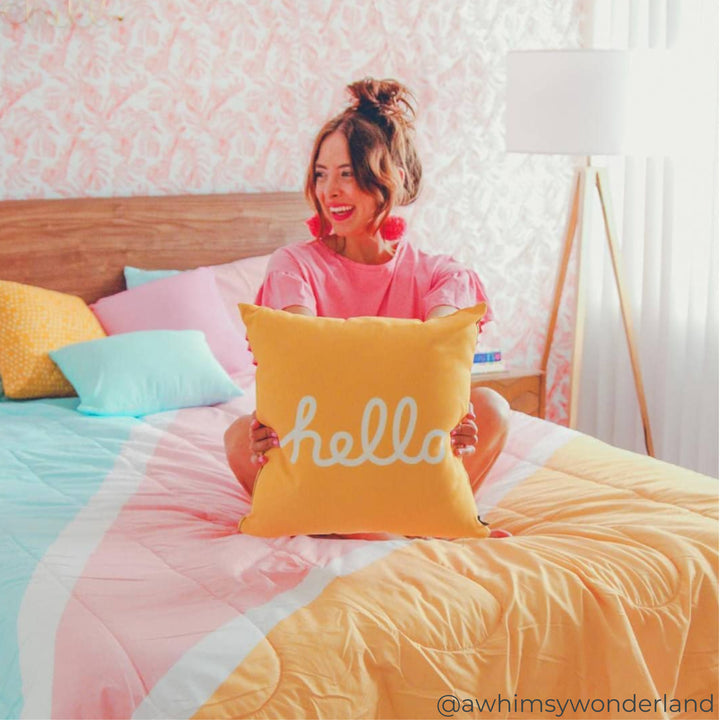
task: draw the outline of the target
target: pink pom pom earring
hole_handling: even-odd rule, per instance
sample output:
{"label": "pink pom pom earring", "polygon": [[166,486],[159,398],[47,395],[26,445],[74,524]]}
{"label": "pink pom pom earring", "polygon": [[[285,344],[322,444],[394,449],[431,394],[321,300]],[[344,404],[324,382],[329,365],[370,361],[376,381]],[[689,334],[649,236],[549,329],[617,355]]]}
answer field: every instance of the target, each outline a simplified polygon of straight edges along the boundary
{"label": "pink pom pom earring", "polygon": [[[399,216],[389,216],[382,224],[380,228],[380,234],[383,239],[390,242],[398,241],[404,235],[406,228],[406,223],[405,219]],[[306,224],[313,237],[319,238],[321,230],[321,223],[320,218],[317,214],[306,220]]]}
{"label": "pink pom pom earring", "polygon": [[305,223],[309,230],[311,234],[314,238],[319,238],[321,230],[321,223],[319,215],[315,214],[310,218],[305,221]]}
{"label": "pink pom pom earring", "polygon": [[381,237],[385,240],[390,242],[399,240],[404,234],[406,227],[406,223],[405,219],[399,216],[389,216],[383,223],[380,228]]}

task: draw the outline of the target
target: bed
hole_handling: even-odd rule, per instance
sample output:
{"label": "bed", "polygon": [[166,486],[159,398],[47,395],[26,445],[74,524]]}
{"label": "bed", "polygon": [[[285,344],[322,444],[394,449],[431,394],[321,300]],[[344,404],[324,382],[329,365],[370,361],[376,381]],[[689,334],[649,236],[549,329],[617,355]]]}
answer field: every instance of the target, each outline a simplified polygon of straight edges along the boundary
{"label": "bed", "polygon": [[[512,538],[447,540],[397,537],[255,537],[238,532],[238,518],[249,510],[250,499],[228,469],[223,446],[223,432],[234,419],[255,407],[252,372],[235,376],[245,393],[222,402],[142,415],[100,417],[79,413],[77,397],[0,400],[0,716],[36,718],[165,718],[714,717],[718,713],[717,480],[613,447],[548,422],[513,412],[508,443],[475,498],[479,513],[492,524],[512,531]],[[299,193],[17,201],[0,203],[0,279],[74,294],[91,303],[124,289],[123,267],[185,270],[267,256],[276,246],[303,239],[307,207]]]}

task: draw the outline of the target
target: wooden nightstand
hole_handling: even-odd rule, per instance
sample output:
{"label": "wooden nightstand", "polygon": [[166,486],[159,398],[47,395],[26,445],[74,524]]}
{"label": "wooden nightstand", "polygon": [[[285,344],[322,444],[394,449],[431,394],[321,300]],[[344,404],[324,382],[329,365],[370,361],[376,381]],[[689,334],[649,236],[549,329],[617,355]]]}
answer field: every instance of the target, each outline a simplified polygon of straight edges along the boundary
{"label": "wooden nightstand", "polygon": [[472,387],[481,386],[490,388],[501,394],[509,403],[512,409],[537,417],[544,418],[545,414],[545,377],[541,370],[519,368],[500,372],[488,373],[474,373],[471,378]]}

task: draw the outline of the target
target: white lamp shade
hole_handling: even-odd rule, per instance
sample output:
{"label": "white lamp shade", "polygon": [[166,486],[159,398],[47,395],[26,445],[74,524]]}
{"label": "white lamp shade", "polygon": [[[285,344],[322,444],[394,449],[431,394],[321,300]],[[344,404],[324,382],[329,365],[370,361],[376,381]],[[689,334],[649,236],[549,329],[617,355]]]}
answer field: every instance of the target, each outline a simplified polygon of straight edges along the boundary
{"label": "white lamp shade", "polygon": [[519,152],[576,155],[650,154],[667,149],[669,128],[667,119],[672,114],[669,101],[675,90],[677,76],[669,53],[665,51],[554,50],[550,51],[517,51],[508,53],[507,68],[506,148],[509,152]]}

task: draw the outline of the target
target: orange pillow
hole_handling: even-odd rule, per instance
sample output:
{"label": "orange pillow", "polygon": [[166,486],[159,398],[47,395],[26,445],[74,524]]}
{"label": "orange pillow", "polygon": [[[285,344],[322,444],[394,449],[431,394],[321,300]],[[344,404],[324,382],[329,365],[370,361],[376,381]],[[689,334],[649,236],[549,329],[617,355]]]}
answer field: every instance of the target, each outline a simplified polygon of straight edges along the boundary
{"label": "orange pillow", "polygon": [[8,398],[19,399],[75,395],[74,389],[49,356],[49,352],[70,344],[105,337],[105,332],[85,302],[79,297],[42,288],[9,281],[0,281],[0,376],[5,394]]}
{"label": "orange pillow", "polygon": [[457,537],[487,537],[489,530],[477,519],[477,510],[463,461],[452,453],[449,434],[467,412],[470,395],[470,376],[478,324],[486,309],[484,304],[429,321],[369,317],[342,319],[309,317],[241,303],[240,309],[257,363],[257,418],[278,432],[281,447],[270,450],[255,486],[251,512],[240,521],[241,532],[259,536],[375,532],[414,536]]}

